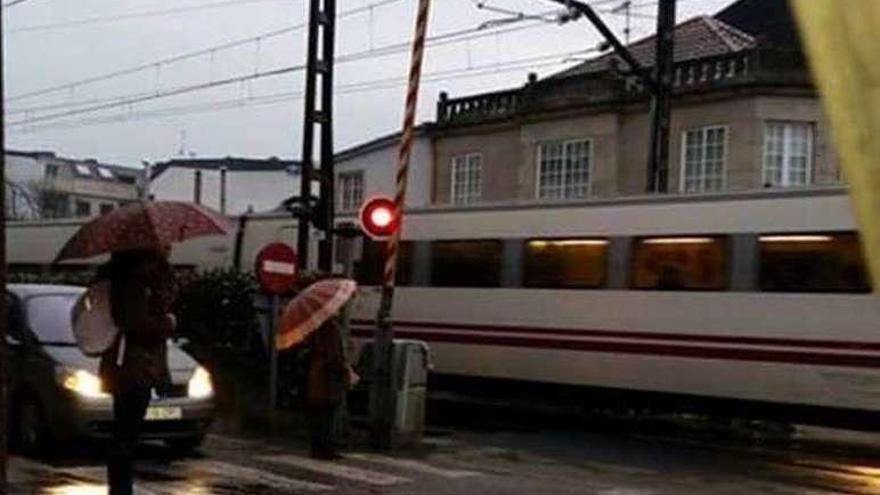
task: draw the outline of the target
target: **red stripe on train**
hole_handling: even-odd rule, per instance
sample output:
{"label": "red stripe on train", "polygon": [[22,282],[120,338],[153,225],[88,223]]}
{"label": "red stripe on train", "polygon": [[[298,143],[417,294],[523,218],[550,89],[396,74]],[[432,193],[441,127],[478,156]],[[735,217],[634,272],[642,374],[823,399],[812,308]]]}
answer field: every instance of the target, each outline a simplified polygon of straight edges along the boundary
{"label": "red stripe on train", "polygon": [[[402,338],[417,339],[433,342],[542,349],[641,355],[755,362],[866,368],[880,368],[880,357],[876,356],[789,351],[740,348],[723,348],[656,344],[565,340],[519,336],[477,335],[457,334],[425,331],[396,331],[395,335]],[[373,329],[352,329],[352,335],[359,337],[373,337]]]}
{"label": "red stripe on train", "polygon": [[[794,347],[862,351],[880,351],[880,342],[853,342],[830,340],[821,340],[767,337],[725,336],[721,335],[689,334],[635,331],[597,330],[498,325],[475,325],[469,324],[402,321],[394,321],[395,326],[424,329],[477,331],[487,333],[518,333],[545,336],[549,335],[610,338],[629,340],[654,340],[726,344],[737,344],[776,347]],[[374,320],[351,320],[356,325],[375,326]]]}

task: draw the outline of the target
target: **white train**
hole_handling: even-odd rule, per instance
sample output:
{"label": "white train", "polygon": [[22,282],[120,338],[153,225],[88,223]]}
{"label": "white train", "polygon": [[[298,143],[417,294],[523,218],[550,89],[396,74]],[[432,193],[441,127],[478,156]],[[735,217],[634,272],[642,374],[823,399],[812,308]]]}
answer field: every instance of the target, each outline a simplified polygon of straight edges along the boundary
{"label": "white train", "polygon": [[[484,207],[414,211],[405,218],[404,237],[411,242],[393,310],[397,336],[429,341],[437,373],[458,379],[445,382],[466,385],[462,377],[478,378],[479,386],[550,394],[548,384],[564,385],[565,394],[583,394],[584,400],[622,396],[687,407],[722,406],[725,412],[858,428],[878,428],[880,407],[880,299],[871,294],[846,193],[837,189],[693,197],[645,198],[547,206]],[[371,332],[379,293],[367,287],[357,306],[355,334],[366,338]]]}
{"label": "white train", "polygon": [[[394,308],[396,336],[426,340],[431,346],[436,375],[447,383],[538,392],[554,388],[589,399],[621,395],[687,407],[721,406],[729,413],[869,429],[880,428],[880,300],[871,292],[846,191],[840,187],[718,195],[636,198],[552,204],[486,205],[463,208],[436,207],[408,212],[403,224],[405,244]],[[229,237],[186,244],[177,250],[177,263],[200,266],[251,265],[255,251],[269,240],[292,240],[294,221],[282,215],[253,217]],[[366,243],[357,271],[363,287],[355,305],[353,334],[364,339],[371,334],[379,297],[377,276],[381,271],[377,246]],[[10,233],[10,261],[28,265],[46,257],[35,248],[16,248],[16,233]]]}

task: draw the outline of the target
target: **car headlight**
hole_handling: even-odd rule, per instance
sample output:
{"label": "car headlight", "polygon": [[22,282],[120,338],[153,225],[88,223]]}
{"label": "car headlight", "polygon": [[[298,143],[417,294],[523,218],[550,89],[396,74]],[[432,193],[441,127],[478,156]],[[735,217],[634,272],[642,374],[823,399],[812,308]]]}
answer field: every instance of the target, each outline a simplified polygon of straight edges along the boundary
{"label": "car headlight", "polygon": [[63,387],[83,397],[92,399],[109,397],[109,394],[104,392],[101,381],[99,377],[87,371],[79,369],[75,370],[65,369],[61,373],[61,383]]}
{"label": "car headlight", "polygon": [[201,399],[211,397],[213,394],[213,388],[210,375],[207,370],[202,367],[198,367],[188,383],[188,397],[196,399]]}

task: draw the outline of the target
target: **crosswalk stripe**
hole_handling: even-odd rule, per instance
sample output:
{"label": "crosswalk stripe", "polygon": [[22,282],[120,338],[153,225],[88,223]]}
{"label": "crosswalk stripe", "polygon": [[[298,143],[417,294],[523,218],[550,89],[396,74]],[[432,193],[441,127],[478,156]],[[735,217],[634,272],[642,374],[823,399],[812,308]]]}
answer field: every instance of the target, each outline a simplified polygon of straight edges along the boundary
{"label": "crosswalk stripe", "polygon": [[258,460],[269,463],[295,467],[353,481],[380,486],[388,486],[411,482],[411,479],[349,466],[334,462],[324,462],[293,455],[278,455],[272,456],[259,457]]}
{"label": "crosswalk stripe", "polygon": [[375,463],[422,473],[432,475],[454,479],[477,476],[481,474],[473,471],[444,469],[422,462],[414,460],[394,458],[380,455],[364,453],[356,453],[354,454],[348,454],[344,457],[358,460]]}
{"label": "crosswalk stripe", "polygon": [[[260,483],[274,489],[307,491],[311,492],[328,491],[335,488],[329,485],[311,482],[279,475],[270,472],[220,461],[193,461],[179,464],[170,469],[189,469],[213,476],[241,481]],[[61,473],[80,479],[101,482],[105,480],[104,468],[95,466],[85,466],[61,469]],[[152,482],[147,484],[138,483],[138,487],[142,490],[143,495],[172,495],[180,492],[171,485],[180,486],[180,483],[170,482]],[[141,465],[152,471],[168,470],[168,467],[159,468],[148,463]]]}
{"label": "crosswalk stripe", "polygon": [[189,464],[194,470],[217,476],[233,478],[239,481],[248,480],[257,482],[275,489],[293,489],[307,491],[327,491],[335,488],[329,485],[296,479],[257,469],[219,461],[197,461]]}

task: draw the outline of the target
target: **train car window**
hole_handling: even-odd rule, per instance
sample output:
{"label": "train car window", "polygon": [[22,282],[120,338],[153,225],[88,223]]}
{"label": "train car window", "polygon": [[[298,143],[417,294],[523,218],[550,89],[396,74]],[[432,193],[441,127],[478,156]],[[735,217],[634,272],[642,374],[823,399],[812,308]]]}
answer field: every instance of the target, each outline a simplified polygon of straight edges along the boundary
{"label": "train car window", "polygon": [[523,265],[523,285],[527,287],[546,288],[601,288],[606,284],[608,251],[608,239],[533,239],[525,242]]}
{"label": "train car window", "polygon": [[871,288],[864,261],[858,235],[853,233],[827,234],[765,235],[760,237],[760,286],[763,291],[798,292],[870,292]]}
{"label": "train car window", "polygon": [[502,259],[502,242],[494,240],[480,241],[439,241],[432,243],[431,268],[431,286],[444,287],[500,287]]}
{"label": "train car window", "polygon": [[633,259],[632,286],[637,289],[664,290],[722,290],[727,288],[728,280],[727,245],[725,237],[701,237],[665,237],[645,238],[637,240],[634,246]]}
{"label": "train car window", "polygon": [[[361,259],[354,261],[354,275],[357,282],[361,285],[382,285],[385,259],[385,242],[364,239]],[[412,285],[413,243],[410,241],[401,241],[396,278],[396,285],[403,286]]]}

